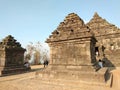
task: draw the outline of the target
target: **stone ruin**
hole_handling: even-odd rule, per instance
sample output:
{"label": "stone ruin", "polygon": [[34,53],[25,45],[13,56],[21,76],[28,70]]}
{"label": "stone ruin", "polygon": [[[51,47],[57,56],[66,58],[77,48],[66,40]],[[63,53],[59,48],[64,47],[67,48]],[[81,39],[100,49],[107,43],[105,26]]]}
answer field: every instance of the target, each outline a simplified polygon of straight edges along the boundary
{"label": "stone ruin", "polygon": [[24,66],[24,53],[26,50],[20,46],[22,45],[14,39],[15,38],[10,35],[8,36],[0,42],[0,69],[1,75],[5,75],[17,73],[20,73],[27,70],[26,69]]}
{"label": "stone ruin", "polygon": [[[39,73],[40,78],[44,77],[52,81],[50,82],[53,83],[52,80],[62,80],[63,84],[65,79],[66,80],[70,83],[70,82],[73,83],[69,80],[78,81],[85,81],[88,83],[98,83],[100,86],[100,82],[102,84],[106,82],[110,79],[110,70],[120,66],[120,29],[115,26],[116,25],[111,24],[104,19],[100,17],[97,13],[95,13],[92,19],[86,24],[84,22],[78,15],[74,13],[70,13],[69,15],[65,17],[64,21],[60,23],[56,30],[52,32],[52,33],[46,41],[49,44],[50,48],[50,63],[48,68],[42,72]],[[97,61],[100,59],[104,61],[104,67],[97,71],[95,69]],[[95,53],[98,52],[97,54]]]}
{"label": "stone ruin", "polygon": [[97,56],[96,59],[100,58],[101,59],[105,60],[106,65],[104,66],[109,67],[119,67],[120,65],[120,54],[119,56],[120,52],[120,29],[115,26],[116,25],[111,24],[104,19],[102,19],[96,12],[95,14],[91,20],[86,24],[90,29],[91,31],[94,35],[97,41],[96,45],[95,46],[95,50],[99,52],[98,58]]}
{"label": "stone ruin", "polygon": [[[92,19],[86,24],[84,24],[83,20],[77,15],[73,13],[72,13],[68,15],[63,22],[62,21],[56,30],[55,30],[46,42],[50,45],[51,55],[51,63],[55,64],[66,63],[67,65],[70,64],[80,64],[83,62],[84,64],[89,62],[89,63],[93,62],[92,63],[96,62],[96,60],[105,58],[110,59],[108,60],[112,63],[107,63],[106,66],[120,66],[120,55],[119,57],[120,51],[120,29],[116,27],[116,26],[109,23],[104,19],[102,19],[96,12],[94,15]],[[95,51],[98,51],[99,55],[97,57]],[[94,37],[94,41],[93,39]],[[89,41],[89,45],[88,43]],[[67,57],[67,61],[66,59]]]}

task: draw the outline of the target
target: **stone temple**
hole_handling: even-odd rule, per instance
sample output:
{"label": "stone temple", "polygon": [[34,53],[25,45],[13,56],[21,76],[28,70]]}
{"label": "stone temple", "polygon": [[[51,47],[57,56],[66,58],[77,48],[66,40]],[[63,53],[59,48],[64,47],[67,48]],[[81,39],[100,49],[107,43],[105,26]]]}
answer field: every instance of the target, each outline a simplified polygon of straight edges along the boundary
{"label": "stone temple", "polygon": [[5,75],[9,74],[20,73],[27,70],[26,69],[24,66],[24,53],[26,50],[20,46],[22,45],[14,39],[15,38],[10,35],[8,36],[1,41],[3,42],[0,42],[0,69],[1,75]]}
{"label": "stone temple", "polygon": [[[74,85],[75,83],[75,86],[79,85],[79,81],[83,81],[90,84],[90,83],[94,83],[100,85],[105,85],[106,81],[110,81],[111,77],[110,71],[116,67],[120,67],[120,29],[118,28],[101,17],[96,13],[95,13],[93,17],[88,23],[84,23],[84,22],[78,15],[74,13],[70,13],[65,17],[64,21],[60,23],[56,30],[55,29],[46,41],[49,44],[50,48],[50,63],[47,69],[42,72],[37,73],[37,74],[41,79],[45,78],[49,79],[49,83],[53,83],[55,82],[59,84]],[[99,59],[103,60],[104,62],[103,67],[104,65],[104,67],[97,71],[96,70],[97,63]]]}
{"label": "stone temple", "polygon": [[[84,22],[77,14],[72,13],[68,15],[63,22],[62,21],[56,30],[55,30],[46,42],[50,45],[51,55],[51,64],[56,64],[71,65],[83,65],[87,64],[88,65],[92,63],[95,63],[98,58],[101,59],[105,58],[108,59],[111,63],[106,62],[106,66],[120,66],[120,55],[119,57],[120,51],[120,29],[118,28],[114,25],[109,23],[104,19],[102,19],[96,12],[94,15],[92,19],[86,24]],[[99,55],[97,57],[95,51],[98,51]]]}

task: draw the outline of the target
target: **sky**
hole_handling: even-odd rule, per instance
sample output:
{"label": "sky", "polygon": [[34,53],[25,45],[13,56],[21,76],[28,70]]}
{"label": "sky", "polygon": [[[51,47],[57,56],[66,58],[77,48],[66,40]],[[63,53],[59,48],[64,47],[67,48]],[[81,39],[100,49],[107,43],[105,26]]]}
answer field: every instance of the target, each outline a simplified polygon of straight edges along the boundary
{"label": "sky", "polygon": [[35,43],[39,41],[39,42],[44,43],[51,33],[52,32],[53,32],[69,13],[73,13],[73,12],[77,14],[83,19],[85,23],[89,22],[90,20],[93,16],[96,11],[100,16],[108,21],[108,22],[113,24],[117,26],[118,27],[120,27],[120,0],[0,0],[0,40],[1,40],[6,37],[6,36],[11,35],[19,42],[21,43],[22,47],[25,47],[31,42]]}

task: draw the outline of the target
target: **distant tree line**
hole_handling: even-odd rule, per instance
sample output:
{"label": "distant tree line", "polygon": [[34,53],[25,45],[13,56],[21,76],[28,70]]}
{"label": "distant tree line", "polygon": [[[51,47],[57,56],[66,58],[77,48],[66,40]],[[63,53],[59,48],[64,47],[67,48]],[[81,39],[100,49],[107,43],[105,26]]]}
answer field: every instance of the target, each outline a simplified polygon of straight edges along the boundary
{"label": "distant tree line", "polygon": [[26,46],[26,53],[25,51],[24,57],[25,63],[26,61],[29,62],[31,64],[37,65],[38,64],[43,64],[45,60],[49,61],[49,48],[44,46],[46,46],[46,45],[39,42],[38,42],[34,44],[31,42]]}

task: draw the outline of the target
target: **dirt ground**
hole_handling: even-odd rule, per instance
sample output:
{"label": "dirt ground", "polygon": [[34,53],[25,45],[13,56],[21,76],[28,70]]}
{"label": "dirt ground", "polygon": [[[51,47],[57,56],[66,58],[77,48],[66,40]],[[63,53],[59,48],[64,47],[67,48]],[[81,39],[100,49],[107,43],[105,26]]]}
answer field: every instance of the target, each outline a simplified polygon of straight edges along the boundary
{"label": "dirt ground", "polygon": [[72,86],[66,86],[62,84],[61,85],[57,85],[57,83],[55,84],[46,83],[43,81],[39,79],[35,76],[35,72],[38,70],[43,70],[42,68],[44,67],[40,65],[36,66],[32,66],[32,72],[29,72],[21,74],[8,76],[2,77],[0,77],[0,90],[120,90],[120,89],[115,87],[118,87],[119,80],[118,79],[120,75],[120,72],[116,71],[114,71],[115,75],[113,77],[118,81],[113,81],[114,85],[113,84],[113,88],[106,87],[100,86],[96,86],[86,85],[82,83],[81,84],[81,85],[76,87]]}

